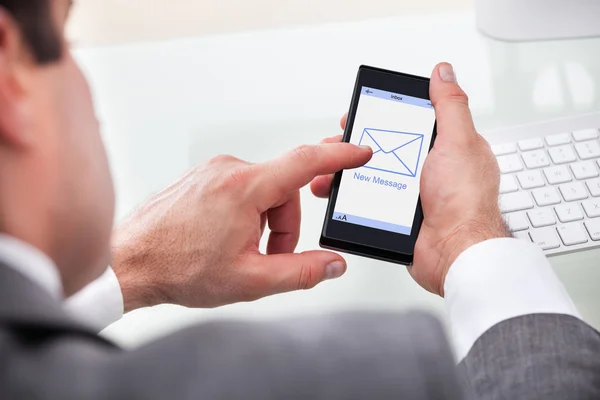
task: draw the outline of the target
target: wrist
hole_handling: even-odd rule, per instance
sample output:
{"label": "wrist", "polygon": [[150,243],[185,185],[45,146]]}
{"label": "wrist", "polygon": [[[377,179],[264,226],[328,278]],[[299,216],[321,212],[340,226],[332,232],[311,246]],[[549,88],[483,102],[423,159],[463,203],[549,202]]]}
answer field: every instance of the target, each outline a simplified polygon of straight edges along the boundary
{"label": "wrist", "polygon": [[478,222],[472,222],[468,224],[462,225],[453,232],[443,244],[439,268],[442,272],[442,278],[440,284],[439,293],[444,297],[444,286],[446,277],[450,269],[456,260],[464,251],[477,244],[491,239],[513,237],[500,214],[499,213],[496,217],[490,219],[484,223]]}
{"label": "wrist", "polygon": [[150,307],[163,303],[161,301],[150,274],[142,268],[144,263],[143,259],[125,246],[113,246],[113,252],[112,267],[120,286],[123,298],[124,306],[124,314],[140,308]]}

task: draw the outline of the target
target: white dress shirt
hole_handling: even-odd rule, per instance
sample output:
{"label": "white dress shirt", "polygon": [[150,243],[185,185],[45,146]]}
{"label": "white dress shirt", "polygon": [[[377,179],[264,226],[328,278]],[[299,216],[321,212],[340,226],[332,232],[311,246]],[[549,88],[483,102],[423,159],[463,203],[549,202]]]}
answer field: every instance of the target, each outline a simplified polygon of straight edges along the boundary
{"label": "white dress shirt", "polygon": [[[489,240],[475,245],[461,254],[450,269],[445,282],[445,300],[457,359],[462,360],[480,336],[496,324],[515,317],[537,313],[554,313],[570,315],[580,318],[578,311],[541,250],[533,244],[521,240],[505,238]],[[112,269],[108,268],[104,275],[65,302],[66,309],[82,321],[100,330],[121,318],[123,313],[123,300],[118,281]],[[19,271],[58,299],[62,299],[62,286],[57,269],[49,258],[36,249],[22,242],[4,235],[0,235],[0,260]]]}
{"label": "white dress shirt", "polygon": [[496,324],[515,317],[532,314],[547,313],[570,315],[581,318],[571,298],[551,267],[543,252],[535,245],[522,240],[507,238],[489,240],[473,246],[462,253],[449,270],[444,286],[446,307],[454,342],[455,355],[459,361],[463,359],[479,337]]}
{"label": "white dress shirt", "polygon": [[122,318],[124,311],[124,303],[120,285],[114,272],[110,265],[102,276],[65,301],[65,308],[73,315],[99,331],[103,329]]}
{"label": "white dress shirt", "polygon": [[[107,271],[98,279],[89,285],[74,296],[64,302],[65,307],[71,314],[84,323],[93,328],[101,330],[120,319],[123,314],[123,298],[118,281],[112,269],[108,267]],[[59,301],[64,301],[63,289],[60,276],[58,270],[52,260],[42,252],[30,245],[9,236],[0,234],[0,261],[21,273],[45,290],[54,298]]]}

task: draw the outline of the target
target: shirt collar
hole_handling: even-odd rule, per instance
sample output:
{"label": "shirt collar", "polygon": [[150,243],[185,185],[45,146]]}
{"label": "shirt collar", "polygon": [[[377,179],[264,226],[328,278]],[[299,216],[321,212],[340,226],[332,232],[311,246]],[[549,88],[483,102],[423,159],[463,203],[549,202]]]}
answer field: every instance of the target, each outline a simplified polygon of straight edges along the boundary
{"label": "shirt collar", "polygon": [[59,272],[53,261],[46,255],[36,248],[18,239],[4,234],[0,234],[0,260],[9,267],[24,275],[47,291],[54,298],[59,301],[63,301],[63,290]]}

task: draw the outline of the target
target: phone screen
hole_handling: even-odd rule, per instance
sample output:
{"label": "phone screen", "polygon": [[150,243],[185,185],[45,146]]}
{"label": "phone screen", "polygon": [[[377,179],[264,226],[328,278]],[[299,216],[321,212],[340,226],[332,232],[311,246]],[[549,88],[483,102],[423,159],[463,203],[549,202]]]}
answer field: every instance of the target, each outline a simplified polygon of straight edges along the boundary
{"label": "phone screen", "polygon": [[364,166],[357,169],[343,171],[332,218],[336,221],[392,232],[403,235],[411,235],[419,198],[421,172],[432,142],[435,120],[434,108],[429,100],[362,86],[350,139],[353,144],[370,146],[373,151],[373,158]]}

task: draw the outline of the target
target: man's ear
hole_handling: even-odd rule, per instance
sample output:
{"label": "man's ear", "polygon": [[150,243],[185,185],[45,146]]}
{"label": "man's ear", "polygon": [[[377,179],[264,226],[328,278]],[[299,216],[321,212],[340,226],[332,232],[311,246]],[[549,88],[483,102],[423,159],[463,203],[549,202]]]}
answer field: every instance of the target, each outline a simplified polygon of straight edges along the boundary
{"label": "man's ear", "polygon": [[32,140],[31,123],[31,114],[30,100],[26,92],[24,82],[27,75],[27,51],[22,40],[16,21],[6,10],[0,7],[0,146],[20,147],[25,146]]}

